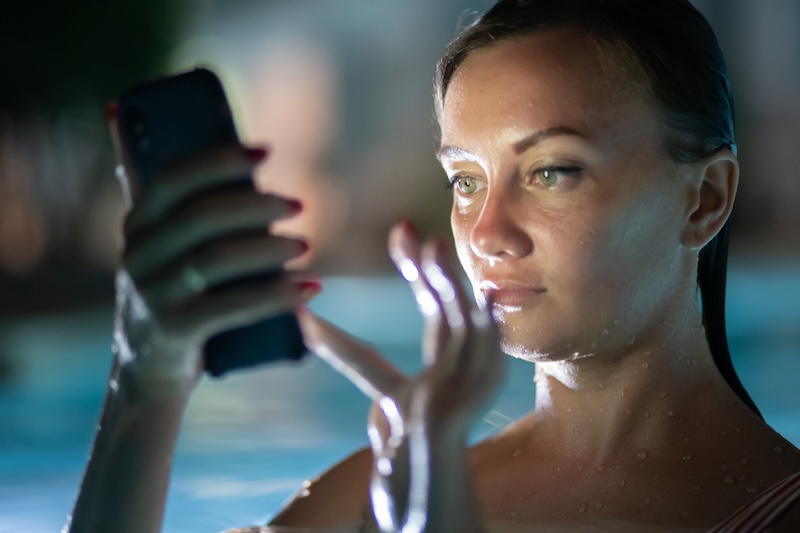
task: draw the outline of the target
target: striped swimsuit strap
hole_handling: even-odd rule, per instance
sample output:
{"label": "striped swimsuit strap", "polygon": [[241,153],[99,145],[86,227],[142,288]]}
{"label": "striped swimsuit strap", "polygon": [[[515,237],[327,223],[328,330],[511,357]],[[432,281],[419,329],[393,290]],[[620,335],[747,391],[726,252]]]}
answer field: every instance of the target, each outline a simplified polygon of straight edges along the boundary
{"label": "striped swimsuit strap", "polygon": [[774,485],[763,493],[740,508],[724,521],[708,531],[708,533],[748,533],[767,532],[773,529],[780,519],[800,497],[800,472],[797,472]]}

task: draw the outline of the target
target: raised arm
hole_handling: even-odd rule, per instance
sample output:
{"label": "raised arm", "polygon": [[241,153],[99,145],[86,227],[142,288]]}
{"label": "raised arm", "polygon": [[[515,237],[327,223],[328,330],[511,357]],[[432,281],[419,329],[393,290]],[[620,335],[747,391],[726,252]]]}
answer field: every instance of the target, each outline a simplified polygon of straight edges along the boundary
{"label": "raised arm", "polygon": [[372,350],[330,324],[306,311],[299,314],[308,346],[353,382],[374,401],[368,425],[374,460],[371,487],[373,510],[382,532],[410,532],[465,533],[482,531],[469,468],[466,442],[470,425],[497,388],[502,378],[503,358],[499,348],[499,334],[488,309],[479,309],[458,281],[458,270],[438,239],[431,240],[421,247],[409,225],[395,227],[390,236],[390,252],[399,269],[410,283],[426,321],[423,355],[424,369],[416,376],[407,378]]}
{"label": "raised arm", "polygon": [[99,428],[74,511],[64,531],[75,533],[104,532],[160,532],[172,460],[182,416],[190,395],[202,374],[202,348],[206,339],[217,332],[294,309],[302,299],[303,285],[292,282],[288,276],[248,282],[209,292],[203,288],[273,270],[305,251],[305,243],[270,235],[266,229],[270,222],[297,212],[298,203],[257,193],[248,178],[254,165],[263,159],[265,151],[232,146],[174,168],[157,179],[141,196],[125,220],[125,253],[116,281],[116,311],[114,337],[114,362]]}

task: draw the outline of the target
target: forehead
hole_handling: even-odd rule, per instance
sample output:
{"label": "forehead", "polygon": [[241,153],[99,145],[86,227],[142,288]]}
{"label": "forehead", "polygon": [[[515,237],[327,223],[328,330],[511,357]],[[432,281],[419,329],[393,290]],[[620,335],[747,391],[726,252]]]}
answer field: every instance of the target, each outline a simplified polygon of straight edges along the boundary
{"label": "forehead", "polygon": [[511,134],[516,130],[544,129],[565,126],[590,134],[602,132],[606,134],[623,122],[638,119],[639,126],[659,127],[658,112],[648,95],[610,45],[601,44],[579,28],[564,27],[503,40],[470,53],[456,71],[448,88],[441,113],[442,141],[446,145],[461,137],[461,129],[481,128],[485,132],[502,130]]}

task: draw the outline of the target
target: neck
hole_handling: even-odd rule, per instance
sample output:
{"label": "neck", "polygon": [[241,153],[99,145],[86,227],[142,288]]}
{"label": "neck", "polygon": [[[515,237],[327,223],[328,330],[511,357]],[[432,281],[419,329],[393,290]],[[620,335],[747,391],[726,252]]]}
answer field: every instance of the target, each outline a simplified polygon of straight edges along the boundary
{"label": "neck", "polygon": [[[708,348],[698,313],[695,308],[679,322],[662,322],[642,341],[617,352],[602,354],[571,361],[539,362],[536,369],[536,407],[533,418],[540,433],[558,441],[557,448],[566,454],[585,457],[600,464],[611,459],[614,453],[629,453],[633,446],[643,454],[651,446],[665,445],[669,438],[675,438],[675,423],[683,423],[693,416],[694,409],[693,400],[702,397],[709,391],[727,387],[716,368]],[[591,451],[592,457],[587,457],[587,450]]]}

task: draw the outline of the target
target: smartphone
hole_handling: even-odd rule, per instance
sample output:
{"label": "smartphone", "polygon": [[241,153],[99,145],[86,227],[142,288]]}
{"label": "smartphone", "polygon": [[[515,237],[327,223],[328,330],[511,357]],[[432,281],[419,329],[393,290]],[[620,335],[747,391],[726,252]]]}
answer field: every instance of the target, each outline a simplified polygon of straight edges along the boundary
{"label": "smartphone", "polygon": [[[118,147],[125,155],[126,164],[132,165],[140,183],[128,183],[133,201],[145,190],[148,180],[155,179],[161,169],[174,162],[191,156],[201,154],[215,147],[239,142],[232,114],[221,82],[213,72],[204,68],[197,68],[191,71],[164,78],[137,86],[124,93],[117,102]],[[234,369],[245,368],[278,360],[299,360],[306,352],[295,313],[287,313],[279,316],[217,334],[207,340],[204,349],[205,372],[216,378]],[[264,276],[280,274],[280,270]],[[212,287],[206,290],[212,291],[221,289]]]}

